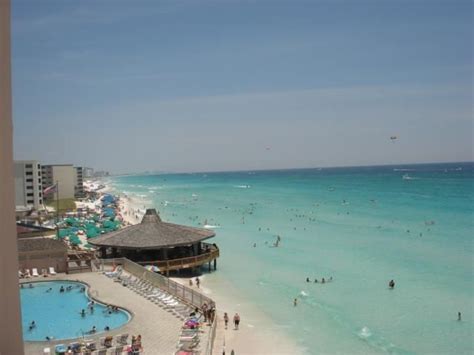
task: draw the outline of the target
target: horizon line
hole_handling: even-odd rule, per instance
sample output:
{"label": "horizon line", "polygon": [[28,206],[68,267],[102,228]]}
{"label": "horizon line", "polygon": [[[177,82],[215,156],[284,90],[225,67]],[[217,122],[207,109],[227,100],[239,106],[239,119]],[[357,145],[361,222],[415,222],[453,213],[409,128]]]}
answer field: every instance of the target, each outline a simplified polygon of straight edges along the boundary
{"label": "horizon line", "polygon": [[416,163],[400,163],[359,165],[348,165],[326,166],[304,167],[278,168],[252,169],[226,170],[200,171],[179,172],[175,171],[154,172],[148,173],[146,171],[142,172],[130,173],[112,174],[107,177],[137,176],[138,175],[147,175],[154,176],[158,175],[191,174],[206,174],[225,173],[254,172],[277,171],[302,170],[325,169],[357,168],[383,167],[398,166],[428,165],[441,164],[474,164],[474,160],[469,161],[430,162]]}

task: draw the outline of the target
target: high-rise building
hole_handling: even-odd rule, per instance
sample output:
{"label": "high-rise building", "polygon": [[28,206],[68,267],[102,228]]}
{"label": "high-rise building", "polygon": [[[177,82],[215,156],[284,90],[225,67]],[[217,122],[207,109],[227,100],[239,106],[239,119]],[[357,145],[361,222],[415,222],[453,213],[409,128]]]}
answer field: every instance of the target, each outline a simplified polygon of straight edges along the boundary
{"label": "high-rise building", "polygon": [[43,193],[42,172],[41,165],[36,161],[33,160],[29,161],[15,161],[14,164],[15,192],[15,203],[17,208],[26,207],[30,208],[41,209],[43,205]]}
{"label": "high-rise building", "polygon": [[92,168],[84,167],[83,170],[83,177],[86,178],[92,178],[94,174],[94,169]]}
{"label": "high-rise building", "polygon": [[75,197],[78,198],[84,197],[83,177],[84,169],[83,167],[75,167],[75,178],[74,182],[75,188]]}
{"label": "high-rise building", "polygon": [[61,165],[42,165],[42,171],[43,187],[46,188],[52,186],[57,183],[58,185],[57,191],[44,196],[46,200],[52,200],[57,198],[57,194],[59,193],[59,199],[67,199],[75,197],[75,191],[76,171],[72,164],[63,164]]}

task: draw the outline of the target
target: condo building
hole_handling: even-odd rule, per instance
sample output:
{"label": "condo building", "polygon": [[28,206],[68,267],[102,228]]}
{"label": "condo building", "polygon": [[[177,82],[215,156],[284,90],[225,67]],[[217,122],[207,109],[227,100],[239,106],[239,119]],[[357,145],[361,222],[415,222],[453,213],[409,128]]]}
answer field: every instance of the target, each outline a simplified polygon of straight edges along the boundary
{"label": "condo building", "polygon": [[43,183],[44,189],[57,183],[58,187],[56,191],[45,196],[45,199],[49,200],[58,199],[56,198],[63,199],[74,198],[76,189],[75,186],[77,175],[76,171],[72,164],[64,164],[60,165],[42,165],[42,173]]}
{"label": "condo building", "polygon": [[17,209],[27,208],[30,209],[32,208],[39,209],[43,208],[43,191],[42,170],[42,166],[36,161],[30,160],[28,161],[14,161],[14,168],[15,190],[15,202]]}
{"label": "condo building", "polygon": [[75,167],[75,181],[74,179],[75,196],[76,198],[80,198],[84,197],[83,177],[85,168],[81,167]]}

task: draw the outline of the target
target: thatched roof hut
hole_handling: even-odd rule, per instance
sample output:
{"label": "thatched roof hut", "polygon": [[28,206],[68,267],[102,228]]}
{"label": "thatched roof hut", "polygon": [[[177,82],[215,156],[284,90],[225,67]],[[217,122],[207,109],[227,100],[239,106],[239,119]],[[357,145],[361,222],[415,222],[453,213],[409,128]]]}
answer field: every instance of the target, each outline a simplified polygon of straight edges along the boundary
{"label": "thatched roof hut", "polygon": [[147,209],[147,210],[140,224],[127,227],[114,232],[109,233],[97,238],[90,239],[89,243],[98,247],[109,247],[121,249],[128,249],[155,250],[165,248],[170,248],[195,244],[215,236],[215,233],[211,230],[197,228],[163,222],[160,218],[155,209]]}

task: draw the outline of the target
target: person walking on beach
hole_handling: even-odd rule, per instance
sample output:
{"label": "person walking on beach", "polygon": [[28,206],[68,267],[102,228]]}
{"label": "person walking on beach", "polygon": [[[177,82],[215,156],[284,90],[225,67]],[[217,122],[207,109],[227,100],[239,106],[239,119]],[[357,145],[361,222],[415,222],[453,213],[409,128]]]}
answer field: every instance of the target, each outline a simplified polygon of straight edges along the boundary
{"label": "person walking on beach", "polygon": [[297,298],[295,298],[293,304],[294,302],[294,307],[298,306],[297,305],[297,301],[298,303]]}
{"label": "person walking on beach", "polygon": [[227,313],[225,311],[224,316],[225,329],[227,329],[228,325],[229,318]]}
{"label": "person walking on beach", "polygon": [[237,330],[239,329],[240,319],[240,315],[237,313],[236,312],[233,319],[234,321],[234,329]]}
{"label": "person walking on beach", "polygon": [[201,307],[202,313],[204,317],[204,322],[207,322],[207,318],[208,312],[207,314],[208,308],[208,307],[207,303],[203,303],[203,305]]}
{"label": "person walking on beach", "polygon": [[200,288],[200,281],[199,277],[196,277],[195,281],[198,288]]}
{"label": "person walking on beach", "polygon": [[458,321],[459,321],[463,320],[461,318],[461,312],[458,312]]}

